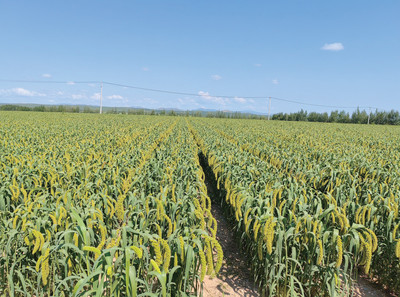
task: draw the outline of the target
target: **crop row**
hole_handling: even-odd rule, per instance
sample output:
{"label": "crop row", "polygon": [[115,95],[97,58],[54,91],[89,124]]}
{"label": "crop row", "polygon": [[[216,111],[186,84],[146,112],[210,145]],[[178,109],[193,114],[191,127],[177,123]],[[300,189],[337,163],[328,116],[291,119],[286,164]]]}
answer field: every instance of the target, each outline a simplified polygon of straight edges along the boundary
{"label": "crop row", "polygon": [[201,282],[205,274],[217,273],[222,263],[222,250],[215,237],[217,224],[210,211],[211,203],[205,189],[204,176],[198,158],[196,145],[184,122],[165,118],[156,119],[148,117],[101,117],[87,115],[83,118],[77,115],[40,116],[36,114],[30,119],[4,114],[0,126],[2,134],[0,141],[0,235],[0,293],[12,296],[139,296],[194,296],[202,292]]}
{"label": "crop row", "polygon": [[[334,178],[330,190],[320,188],[320,171],[306,163],[291,157],[288,149],[283,162],[278,159],[285,152],[279,147],[259,145],[263,136],[255,134],[248,126],[235,125],[231,122],[229,127],[221,125],[222,121],[207,121],[197,120],[192,122],[192,131],[199,145],[206,156],[220,186],[226,193],[226,200],[237,222],[237,228],[248,250],[253,256],[252,260],[256,280],[265,293],[271,296],[285,295],[292,290],[302,295],[323,295],[348,294],[356,267],[362,266],[365,273],[372,273],[380,265],[378,259],[384,255],[390,257],[392,265],[386,268],[386,274],[399,275],[399,265],[395,255],[399,255],[399,243],[396,232],[399,224],[398,211],[398,199],[385,182],[379,186],[371,182],[356,186],[365,191],[364,185],[379,187],[362,197],[357,196],[357,190],[350,187],[354,184],[339,184]],[[303,172],[299,170],[299,163],[308,169]],[[396,289],[396,282],[391,282],[391,288]],[[306,178],[314,173],[314,180]],[[302,153],[307,159],[307,149]],[[269,139],[269,144],[278,140]],[[354,190],[345,192],[347,187]],[[274,136],[279,137],[275,131]]]}
{"label": "crop row", "polygon": [[307,131],[298,130],[302,127],[288,125],[283,129],[272,130],[271,126],[263,125],[253,126],[249,135],[249,128],[238,125],[232,126],[222,125],[218,123],[211,123],[215,131],[243,150],[247,151],[267,162],[273,164],[276,170],[300,183],[334,199],[335,204],[347,208],[347,216],[350,224],[361,224],[374,231],[378,240],[378,247],[372,258],[371,269],[365,272],[370,275],[377,278],[394,290],[400,291],[400,284],[398,280],[400,261],[399,257],[392,257],[400,254],[400,245],[398,233],[400,196],[399,183],[399,168],[398,149],[397,140],[391,130],[387,131],[381,127],[375,127],[379,131],[371,130],[365,131],[359,126],[355,128],[351,126],[347,130],[332,129],[336,126],[320,127],[306,126]]}

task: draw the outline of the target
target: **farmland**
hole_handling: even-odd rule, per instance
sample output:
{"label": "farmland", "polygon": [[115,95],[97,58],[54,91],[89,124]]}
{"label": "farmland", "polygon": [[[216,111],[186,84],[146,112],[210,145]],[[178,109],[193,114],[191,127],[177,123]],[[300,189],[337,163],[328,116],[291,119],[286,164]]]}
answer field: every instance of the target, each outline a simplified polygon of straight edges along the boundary
{"label": "farmland", "polygon": [[[19,296],[197,296],[202,294],[205,275],[217,275],[223,264],[223,251],[216,237],[218,225],[211,211],[213,200],[222,204],[242,249],[248,256],[255,283],[263,296],[345,296],[351,294],[352,281],[358,273],[374,278],[394,292],[400,293],[400,219],[399,214],[400,186],[400,131],[398,127],[333,124],[297,123],[270,121],[149,116],[10,112],[0,112],[0,295]],[[218,197],[209,197],[206,186],[206,175],[203,161],[218,186]]]}

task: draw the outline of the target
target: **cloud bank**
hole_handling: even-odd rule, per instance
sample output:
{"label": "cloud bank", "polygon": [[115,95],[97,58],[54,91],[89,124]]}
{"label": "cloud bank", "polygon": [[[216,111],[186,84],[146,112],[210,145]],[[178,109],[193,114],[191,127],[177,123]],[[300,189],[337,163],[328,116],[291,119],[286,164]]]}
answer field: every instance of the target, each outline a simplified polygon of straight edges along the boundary
{"label": "cloud bank", "polygon": [[344,50],[344,47],[342,43],[338,42],[334,43],[327,44],[329,43],[324,44],[324,46],[320,49],[324,50],[331,51],[339,51]]}
{"label": "cloud bank", "polygon": [[34,91],[32,91],[22,88],[13,88],[11,89],[0,89],[0,95],[5,95],[9,96],[13,95],[27,97],[43,97],[47,95],[45,94]]}

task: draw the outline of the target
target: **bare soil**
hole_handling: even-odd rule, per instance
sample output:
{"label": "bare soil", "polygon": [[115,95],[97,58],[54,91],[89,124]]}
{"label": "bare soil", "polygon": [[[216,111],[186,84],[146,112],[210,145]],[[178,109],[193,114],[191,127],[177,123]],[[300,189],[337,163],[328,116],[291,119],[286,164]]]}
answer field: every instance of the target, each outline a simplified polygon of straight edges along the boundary
{"label": "bare soil", "polygon": [[216,198],[217,196],[216,190],[212,182],[206,181],[206,183],[208,194],[212,201],[212,214],[217,221],[218,225],[216,238],[220,243],[224,253],[224,261],[218,276],[206,276],[203,283],[203,297],[214,297],[225,296],[234,297],[239,296],[243,297],[260,296],[253,281],[249,263],[246,257],[246,254],[241,251],[234,233],[231,226],[224,216],[223,211]]}
{"label": "bare soil", "polygon": [[396,295],[383,288],[382,287],[379,283],[375,283],[370,280],[365,278],[366,277],[359,277],[356,282],[353,286],[353,296],[356,297],[364,297],[368,296],[373,297],[394,297],[398,295]]}

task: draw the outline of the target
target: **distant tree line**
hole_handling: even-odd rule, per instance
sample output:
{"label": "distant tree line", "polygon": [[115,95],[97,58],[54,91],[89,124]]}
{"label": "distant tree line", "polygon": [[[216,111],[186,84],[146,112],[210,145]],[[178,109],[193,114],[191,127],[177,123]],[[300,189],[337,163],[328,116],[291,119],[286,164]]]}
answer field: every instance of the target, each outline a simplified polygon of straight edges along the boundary
{"label": "distant tree line", "polygon": [[[225,118],[248,119],[265,119],[265,116],[256,115],[247,113],[223,111],[189,111],[157,109],[157,110],[152,109],[107,107],[103,107],[103,113],[110,114],[119,114],[142,115],[155,115],[178,116],[208,117],[215,118]],[[87,106],[57,105],[40,105],[32,106],[12,104],[0,105],[0,110],[7,111],[24,111],[47,112],[55,112],[78,113],[99,113],[99,107]]]}
{"label": "distant tree line", "polygon": [[359,107],[357,110],[350,114],[344,110],[340,111],[337,110],[333,111],[329,114],[326,112],[322,113],[312,112],[308,113],[302,109],[298,112],[292,113],[277,113],[272,116],[272,120],[293,121],[325,122],[338,123],[344,123],[367,124],[369,119],[369,124],[390,125],[400,125],[400,116],[399,112],[394,110],[388,111],[377,111],[369,113],[364,110],[360,111]]}
{"label": "distant tree line", "polygon": [[[80,108],[79,106],[59,105],[55,105],[47,106],[43,105],[31,106],[18,105],[10,104],[6,104],[4,105],[0,105],[0,110],[7,111],[25,111],[46,112],[64,112],[77,113],[81,112]],[[83,109],[83,112],[89,112],[87,113],[96,112],[88,107]]]}
{"label": "distant tree line", "polygon": [[[272,120],[293,121],[323,122],[338,123],[346,123],[367,124],[369,119],[369,124],[390,125],[400,125],[400,116],[399,112],[394,110],[388,111],[377,111],[369,113],[367,111],[358,109],[351,114],[343,110],[341,111],[337,110],[327,113],[308,112],[302,109],[300,111],[292,113],[279,113],[272,115]],[[266,115],[258,115],[247,113],[223,111],[186,111],[176,110],[129,108],[117,108],[103,107],[103,112],[110,114],[154,115],[181,116],[203,117],[216,118],[249,119],[266,119]],[[24,111],[47,112],[85,113],[99,113],[99,108],[91,106],[54,105],[41,105],[31,106],[11,104],[0,105],[0,110],[7,111]]]}

